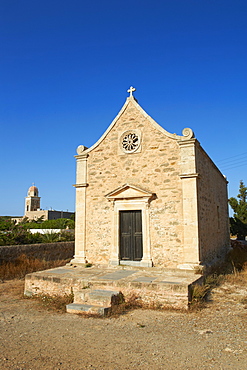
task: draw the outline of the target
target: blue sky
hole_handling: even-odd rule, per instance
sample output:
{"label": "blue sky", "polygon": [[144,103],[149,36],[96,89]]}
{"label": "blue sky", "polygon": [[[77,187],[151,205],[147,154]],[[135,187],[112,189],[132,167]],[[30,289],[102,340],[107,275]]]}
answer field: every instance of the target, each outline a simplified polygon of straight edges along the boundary
{"label": "blue sky", "polygon": [[184,127],[191,127],[202,146],[220,169],[227,176],[229,183],[229,196],[237,196],[240,179],[247,185],[247,150],[246,146],[247,100],[247,0],[127,0],[123,1],[101,0],[42,0],[3,0],[0,4],[0,122],[1,126],[0,145],[1,170],[0,193],[0,215],[22,215],[24,211],[24,198],[33,182],[39,187],[42,209],[74,210],[75,191],[72,186],[75,182],[75,161],[76,147],[81,144],[90,147],[101,136],[123,105],[128,94],[126,90],[132,85],[136,88],[135,96],[145,111],[167,130],[180,135]]}

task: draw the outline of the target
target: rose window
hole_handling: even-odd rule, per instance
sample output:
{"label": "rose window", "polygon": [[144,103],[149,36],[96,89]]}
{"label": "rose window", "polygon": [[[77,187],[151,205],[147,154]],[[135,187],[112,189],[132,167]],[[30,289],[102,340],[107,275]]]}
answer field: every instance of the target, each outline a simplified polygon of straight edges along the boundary
{"label": "rose window", "polygon": [[125,152],[129,152],[127,153],[133,152],[137,150],[140,144],[140,142],[139,138],[137,134],[133,132],[127,132],[129,133],[125,133],[122,138],[122,146]]}

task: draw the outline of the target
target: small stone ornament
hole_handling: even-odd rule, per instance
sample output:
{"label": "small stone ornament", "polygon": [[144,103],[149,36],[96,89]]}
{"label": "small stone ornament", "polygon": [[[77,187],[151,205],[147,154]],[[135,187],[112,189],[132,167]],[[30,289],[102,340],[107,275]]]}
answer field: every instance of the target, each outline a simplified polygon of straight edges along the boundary
{"label": "small stone ornament", "polygon": [[83,153],[86,149],[89,149],[83,145],[79,145],[77,148],[77,154],[79,155]]}
{"label": "small stone ornament", "polygon": [[194,137],[194,134],[191,128],[184,128],[182,132],[183,136],[187,138],[188,139],[190,139]]}

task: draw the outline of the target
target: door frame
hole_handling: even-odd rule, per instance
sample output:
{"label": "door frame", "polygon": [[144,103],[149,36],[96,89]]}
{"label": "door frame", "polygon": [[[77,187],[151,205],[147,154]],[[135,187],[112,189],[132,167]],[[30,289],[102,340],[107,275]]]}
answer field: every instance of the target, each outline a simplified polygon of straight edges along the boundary
{"label": "door frame", "polygon": [[[119,244],[120,256],[121,260],[128,261],[140,261],[143,256],[143,243],[142,220],[142,210],[126,210],[124,211],[119,211],[120,222],[119,237]],[[127,243],[128,247],[126,251],[126,239],[129,241]],[[139,226],[139,230],[137,230],[137,223]],[[124,216],[124,215],[128,214],[128,217]],[[139,236],[135,235],[139,233]],[[137,242],[138,239],[141,242]],[[125,255],[125,258],[122,256]]]}
{"label": "door frame", "polygon": [[[111,228],[112,232],[112,240],[110,248],[110,255],[109,264],[116,265],[122,264],[126,265],[146,267],[152,267],[153,265],[151,255],[150,229],[149,212],[150,202],[156,198],[155,194],[131,184],[126,184],[112,191],[105,196],[112,204],[112,224]],[[121,261],[120,258],[120,219],[119,212],[127,210],[141,210],[142,212],[143,257],[141,261]]]}
{"label": "door frame", "polygon": [[[147,267],[152,267],[150,235],[149,222],[149,206],[148,199],[143,198],[141,199],[122,199],[124,200],[117,199],[114,201],[113,218],[112,222],[113,228],[113,240],[110,259],[110,264],[115,265],[125,265]],[[142,210],[142,226],[143,248],[143,257],[141,261],[121,261],[120,258],[120,215],[120,211],[124,211],[127,210]]]}

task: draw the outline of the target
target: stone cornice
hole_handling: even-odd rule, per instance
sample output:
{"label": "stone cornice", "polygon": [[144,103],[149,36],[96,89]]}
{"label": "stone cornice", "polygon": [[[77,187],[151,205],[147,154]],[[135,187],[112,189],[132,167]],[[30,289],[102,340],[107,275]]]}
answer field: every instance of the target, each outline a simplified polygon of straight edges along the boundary
{"label": "stone cornice", "polygon": [[80,154],[73,156],[77,159],[87,159],[89,155],[85,153],[81,154]]}
{"label": "stone cornice", "polygon": [[78,188],[83,188],[88,187],[89,184],[87,183],[84,183],[80,184],[74,184],[73,187]]}
{"label": "stone cornice", "polygon": [[200,145],[199,141],[195,138],[188,138],[190,139],[179,140],[178,143],[180,147],[184,147],[194,145]]}
{"label": "stone cornice", "polygon": [[189,174],[181,174],[178,176],[182,179],[187,178],[200,178],[200,177],[199,173],[193,173]]}

